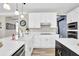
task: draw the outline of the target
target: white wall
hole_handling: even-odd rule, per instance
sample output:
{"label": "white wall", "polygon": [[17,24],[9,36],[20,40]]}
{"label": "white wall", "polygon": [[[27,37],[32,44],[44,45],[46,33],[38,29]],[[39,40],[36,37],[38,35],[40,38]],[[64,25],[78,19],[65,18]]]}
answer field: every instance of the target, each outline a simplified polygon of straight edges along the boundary
{"label": "white wall", "polygon": [[2,28],[0,28],[0,38],[4,37],[5,35],[5,17],[1,16],[0,17],[0,21]]}
{"label": "white wall", "polygon": [[9,23],[16,24],[16,20],[10,19],[8,17],[8,19],[4,16],[0,16],[0,22],[2,23],[1,27],[2,25],[2,28],[0,28],[0,38],[7,37],[8,36],[12,36],[13,33],[16,33],[16,29],[14,30],[6,30],[6,23],[8,22]]}
{"label": "white wall", "polygon": [[[6,38],[8,36],[12,36],[12,34],[16,34],[16,29],[11,30],[7,30],[6,28],[5,33]],[[16,20],[14,20],[10,18],[6,18],[6,23],[16,24]]]}

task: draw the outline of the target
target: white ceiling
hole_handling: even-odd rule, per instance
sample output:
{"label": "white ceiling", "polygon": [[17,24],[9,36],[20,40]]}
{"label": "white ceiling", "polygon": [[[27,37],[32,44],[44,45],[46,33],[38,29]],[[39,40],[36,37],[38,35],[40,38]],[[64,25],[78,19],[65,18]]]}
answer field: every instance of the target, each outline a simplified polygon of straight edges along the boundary
{"label": "white ceiling", "polygon": [[[27,3],[29,4],[25,4],[24,7],[24,12],[58,12],[56,13],[61,14],[66,13],[79,6],[79,3]],[[3,4],[1,2],[0,5],[0,13],[14,13],[14,12],[16,9],[16,4],[14,3],[8,4],[11,6],[11,10],[10,11],[6,10],[3,8]],[[22,4],[20,3],[18,3],[18,8],[21,13],[22,10]]]}

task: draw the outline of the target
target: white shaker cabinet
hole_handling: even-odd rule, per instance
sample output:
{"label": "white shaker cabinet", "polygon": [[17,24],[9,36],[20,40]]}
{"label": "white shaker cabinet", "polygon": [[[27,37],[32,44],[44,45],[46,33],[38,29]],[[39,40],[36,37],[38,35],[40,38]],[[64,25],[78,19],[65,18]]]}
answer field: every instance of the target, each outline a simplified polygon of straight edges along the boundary
{"label": "white shaker cabinet", "polygon": [[69,12],[67,15],[67,23],[71,23],[72,19],[71,21],[71,14]]}
{"label": "white shaker cabinet", "polygon": [[75,9],[73,10],[67,14],[67,23],[77,22],[79,17],[78,13],[79,15],[79,13],[78,9]]}
{"label": "white shaker cabinet", "polygon": [[41,23],[50,23],[51,24],[51,28],[57,28],[57,13],[51,13],[53,12],[49,13],[51,12],[47,13],[29,13],[29,28],[40,28]]}
{"label": "white shaker cabinet", "polygon": [[39,22],[44,23],[50,23],[51,21],[49,20],[53,20],[53,16],[52,13],[40,13],[41,19],[41,21]]}
{"label": "white shaker cabinet", "polygon": [[38,13],[29,13],[29,28],[40,28],[40,14]]}
{"label": "white shaker cabinet", "polygon": [[51,25],[51,27],[55,27],[56,29],[57,25],[57,13],[40,13],[41,19],[40,18],[41,21],[39,22],[44,23],[50,23]]}
{"label": "white shaker cabinet", "polygon": [[59,39],[59,36],[57,35],[37,35],[39,36],[35,37],[34,42],[34,48],[55,48],[55,39]]}
{"label": "white shaker cabinet", "polygon": [[51,24],[51,28],[57,28],[57,13],[52,13],[52,19],[50,19]]}

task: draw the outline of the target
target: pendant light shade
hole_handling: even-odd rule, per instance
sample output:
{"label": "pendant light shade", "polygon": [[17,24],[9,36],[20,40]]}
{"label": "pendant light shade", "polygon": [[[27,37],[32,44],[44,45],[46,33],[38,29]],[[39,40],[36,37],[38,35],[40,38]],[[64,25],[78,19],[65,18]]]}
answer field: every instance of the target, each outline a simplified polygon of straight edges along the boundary
{"label": "pendant light shade", "polygon": [[24,17],[23,13],[21,16],[22,20]]}
{"label": "pendant light shade", "polygon": [[17,9],[15,12],[15,15],[19,15],[19,11]]}
{"label": "pendant light shade", "polygon": [[9,4],[5,3],[4,2],[3,7],[4,9],[9,10],[11,9]]}

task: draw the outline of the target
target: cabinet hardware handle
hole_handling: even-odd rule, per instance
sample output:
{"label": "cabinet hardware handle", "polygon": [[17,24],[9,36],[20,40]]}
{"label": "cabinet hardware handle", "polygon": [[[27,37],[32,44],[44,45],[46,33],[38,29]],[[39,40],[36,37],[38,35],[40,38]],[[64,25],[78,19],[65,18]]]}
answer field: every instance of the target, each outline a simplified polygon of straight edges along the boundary
{"label": "cabinet hardware handle", "polygon": [[58,55],[61,56],[63,55],[61,55],[62,53],[59,49],[58,51]]}

